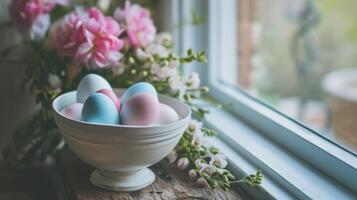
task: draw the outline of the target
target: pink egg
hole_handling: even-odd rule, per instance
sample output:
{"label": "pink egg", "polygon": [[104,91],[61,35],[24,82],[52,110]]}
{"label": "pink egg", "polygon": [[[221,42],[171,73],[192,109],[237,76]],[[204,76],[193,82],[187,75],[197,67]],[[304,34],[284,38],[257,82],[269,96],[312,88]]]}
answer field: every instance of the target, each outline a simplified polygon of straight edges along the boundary
{"label": "pink egg", "polygon": [[140,93],[128,99],[128,101],[124,104],[120,113],[121,124],[128,125],[133,125],[142,126],[149,125],[157,121],[160,113],[160,104],[157,98],[149,93]]}
{"label": "pink egg", "polygon": [[81,120],[81,114],[83,106],[83,104],[81,103],[73,103],[69,105],[68,105],[61,110],[61,113],[67,117],[74,120]]}
{"label": "pink egg", "polygon": [[119,99],[114,92],[108,89],[101,89],[99,90],[95,93],[100,93],[105,95],[111,99],[115,105],[118,111],[120,111],[120,101]]}

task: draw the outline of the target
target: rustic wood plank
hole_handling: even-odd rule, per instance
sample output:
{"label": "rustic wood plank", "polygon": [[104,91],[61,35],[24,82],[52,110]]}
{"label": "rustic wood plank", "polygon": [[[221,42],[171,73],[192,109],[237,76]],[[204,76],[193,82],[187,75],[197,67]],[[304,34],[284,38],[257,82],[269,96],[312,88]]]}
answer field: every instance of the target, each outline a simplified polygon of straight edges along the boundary
{"label": "rustic wood plank", "polygon": [[156,173],[156,181],[148,187],[136,192],[113,192],[104,190],[96,187],[89,182],[89,176],[94,168],[93,168],[80,161],[74,154],[67,150],[62,152],[58,156],[58,169],[60,173],[57,177],[62,178],[63,185],[61,194],[66,193],[62,199],[71,198],[81,200],[90,200],[109,199],[114,200],[118,199],[129,200],[139,199],[146,200],[174,200],[178,199],[185,200],[195,199],[200,200],[224,200],[243,199],[241,194],[234,190],[226,192],[220,189],[212,190],[205,188],[198,188],[194,183],[194,181],[190,180],[184,172],[171,165],[165,159],[151,168]]}
{"label": "rustic wood plank", "polygon": [[21,170],[17,170],[11,169],[6,166],[3,161],[0,161],[0,199],[13,200],[27,200],[34,199],[39,200],[44,199],[51,199],[55,200],[56,196],[52,187],[51,180],[47,176],[46,170],[44,166],[38,166],[29,168],[31,169]]}

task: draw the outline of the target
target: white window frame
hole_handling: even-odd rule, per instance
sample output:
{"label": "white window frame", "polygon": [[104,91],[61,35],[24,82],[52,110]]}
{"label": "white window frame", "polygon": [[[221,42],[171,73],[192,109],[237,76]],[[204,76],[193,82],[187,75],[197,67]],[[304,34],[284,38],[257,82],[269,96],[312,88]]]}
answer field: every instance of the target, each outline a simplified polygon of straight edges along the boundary
{"label": "white window frame", "polygon": [[202,83],[210,87],[212,96],[221,103],[234,102],[234,105],[227,110],[214,109],[205,120],[206,125],[218,131],[220,136],[214,141],[229,158],[231,169],[241,175],[251,173],[257,169],[262,169],[266,177],[259,191],[250,193],[257,197],[271,197],[281,199],[295,198],[304,199],[357,199],[357,159],[355,154],[329,140],[323,138],[307,127],[247,95],[223,84],[216,79],[221,66],[237,66],[236,38],[237,34],[236,18],[231,16],[236,13],[237,6],[236,0],[172,0],[172,18],[174,24],[180,21],[189,19],[193,7],[202,16],[207,16],[207,23],[197,27],[185,26],[175,30],[174,35],[174,40],[177,45],[176,50],[183,53],[185,49],[192,48],[197,51],[203,48],[208,48],[208,65],[187,68],[200,72]]}

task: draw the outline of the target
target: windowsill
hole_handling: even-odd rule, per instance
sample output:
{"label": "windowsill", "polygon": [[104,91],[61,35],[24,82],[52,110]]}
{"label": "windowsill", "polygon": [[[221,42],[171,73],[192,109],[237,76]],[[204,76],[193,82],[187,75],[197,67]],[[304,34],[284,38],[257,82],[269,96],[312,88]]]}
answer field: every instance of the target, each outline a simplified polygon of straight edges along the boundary
{"label": "windowsill", "polygon": [[[260,168],[265,176],[259,195],[270,195],[278,199],[284,199],[295,198],[304,199],[308,198],[317,199],[351,199],[355,198],[355,194],[350,191],[337,182],[328,177],[317,169],[290,152],[286,149],[267,138],[240,120],[232,114],[222,109],[212,109],[210,114],[207,115],[205,122],[207,126],[215,130],[219,133],[218,137],[211,142],[217,145],[230,161],[230,167],[237,172],[242,172],[246,174],[253,173]],[[255,192],[254,197],[258,194]]]}

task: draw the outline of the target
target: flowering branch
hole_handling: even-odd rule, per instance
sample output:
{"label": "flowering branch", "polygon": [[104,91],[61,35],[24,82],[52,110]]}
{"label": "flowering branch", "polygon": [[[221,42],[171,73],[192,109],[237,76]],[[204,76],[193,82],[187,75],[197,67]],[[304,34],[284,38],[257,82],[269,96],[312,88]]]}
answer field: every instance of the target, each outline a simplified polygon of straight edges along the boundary
{"label": "flowering branch", "polygon": [[209,129],[202,127],[202,123],[192,119],[188,128],[185,132],[177,147],[167,157],[170,163],[176,163],[177,167],[183,170],[190,169],[188,172],[188,176],[197,182],[198,186],[204,187],[208,186],[213,189],[220,186],[222,189],[227,190],[233,183],[243,183],[249,186],[254,187],[258,186],[261,182],[263,177],[260,170],[255,173],[257,174],[250,174],[239,180],[236,180],[235,176],[228,170],[224,169],[228,163],[224,155],[220,153],[219,149],[210,145],[208,138],[216,135],[216,133]]}

